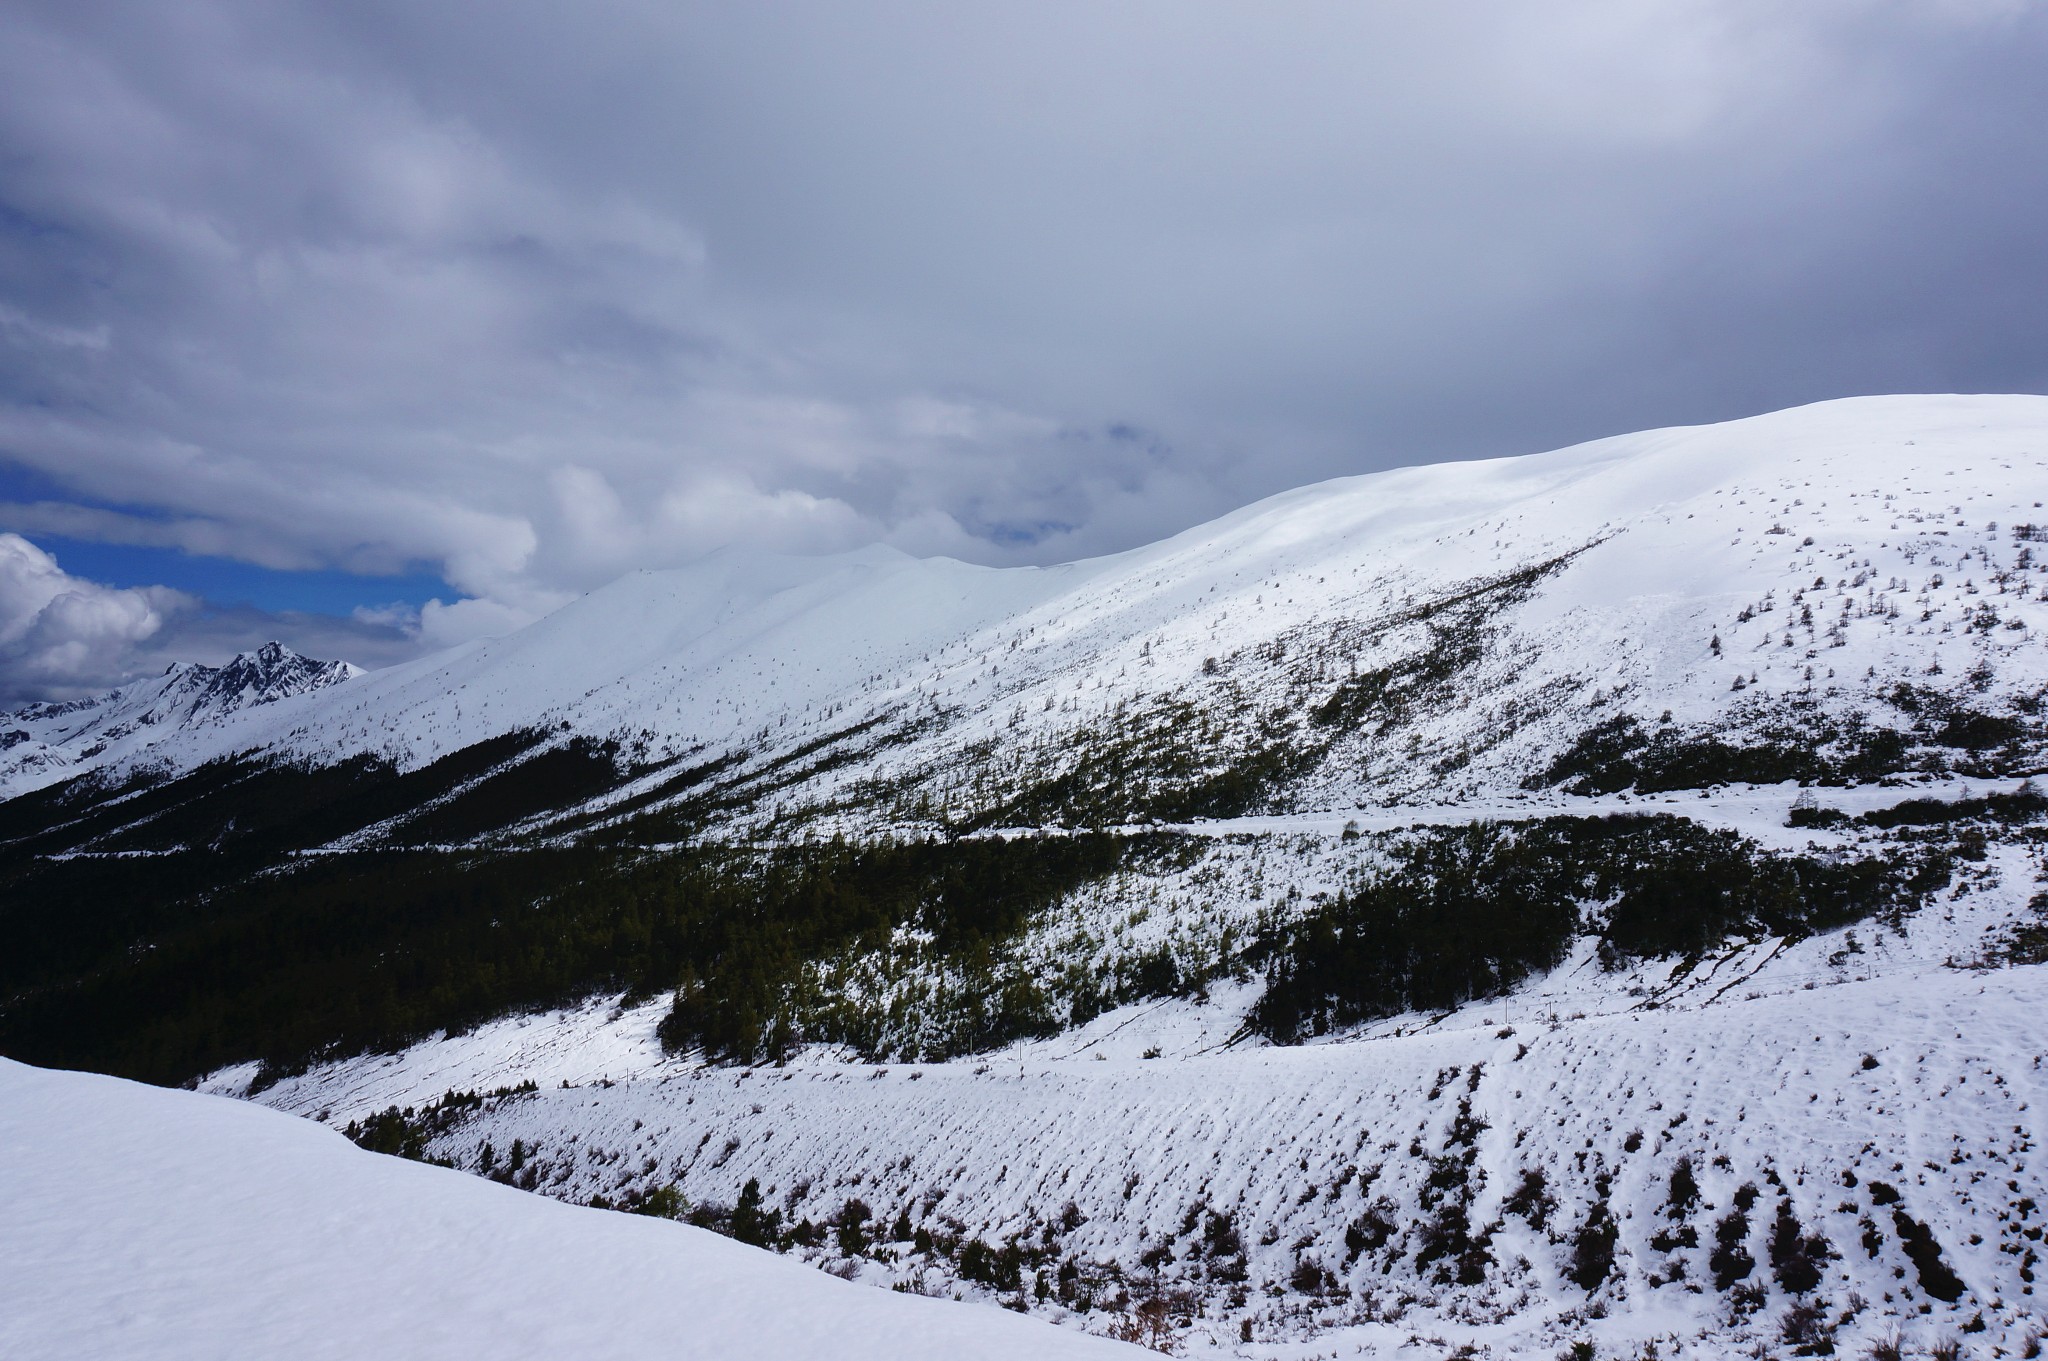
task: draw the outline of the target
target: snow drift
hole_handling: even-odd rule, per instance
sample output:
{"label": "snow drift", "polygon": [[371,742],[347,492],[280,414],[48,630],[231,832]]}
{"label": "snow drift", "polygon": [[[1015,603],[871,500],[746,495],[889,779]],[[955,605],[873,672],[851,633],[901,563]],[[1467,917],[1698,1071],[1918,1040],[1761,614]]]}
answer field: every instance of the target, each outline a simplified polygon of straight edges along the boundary
{"label": "snow drift", "polygon": [[19,1361],[270,1358],[537,1358],[753,1357],[790,1359],[1114,1358],[1132,1349],[991,1309],[868,1290],[687,1226],[562,1205],[454,1173],[362,1152],[328,1130],[242,1103],[82,1074],[41,1071],[0,1059],[0,1201],[0,1352]]}

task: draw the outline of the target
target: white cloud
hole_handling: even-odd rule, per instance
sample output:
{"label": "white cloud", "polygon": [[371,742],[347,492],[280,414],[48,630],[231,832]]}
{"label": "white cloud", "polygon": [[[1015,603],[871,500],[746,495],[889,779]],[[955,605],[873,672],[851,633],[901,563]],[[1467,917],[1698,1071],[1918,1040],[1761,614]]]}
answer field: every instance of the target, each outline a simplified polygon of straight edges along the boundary
{"label": "white cloud", "polygon": [[568,598],[564,596],[543,605],[521,607],[483,598],[460,599],[451,603],[436,599],[427,601],[418,612],[417,634],[429,648],[445,648],[478,639],[503,635],[531,622]]}
{"label": "white cloud", "polygon": [[176,613],[194,608],[196,600],[164,587],[112,588],[64,573],[53,557],[19,535],[0,533],[0,700],[14,701],[34,697],[67,698],[102,690],[134,678],[148,664],[138,660],[137,647],[158,635]]}
{"label": "white cloud", "polygon": [[391,602],[380,605],[360,605],[353,608],[350,615],[354,622],[372,627],[388,629],[413,636],[419,632],[421,615],[420,608],[404,602]]}

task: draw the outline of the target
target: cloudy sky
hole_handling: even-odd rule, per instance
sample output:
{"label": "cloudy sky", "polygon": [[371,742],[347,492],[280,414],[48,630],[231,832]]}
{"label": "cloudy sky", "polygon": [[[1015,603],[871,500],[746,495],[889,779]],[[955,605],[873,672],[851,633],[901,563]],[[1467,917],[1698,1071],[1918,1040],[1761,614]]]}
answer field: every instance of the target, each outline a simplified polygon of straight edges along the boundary
{"label": "cloudy sky", "polygon": [[2048,389],[2048,13],[2014,0],[1555,0],[1483,3],[722,3],[184,0],[174,5],[15,0],[0,11],[0,699],[68,695],[271,638],[372,666],[517,624],[631,568],[679,563],[729,543],[817,553],[877,542],[993,563],[1058,561],[1135,545],[1293,484],[1404,463],[1533,451],[1602,435],[1875,391]]}

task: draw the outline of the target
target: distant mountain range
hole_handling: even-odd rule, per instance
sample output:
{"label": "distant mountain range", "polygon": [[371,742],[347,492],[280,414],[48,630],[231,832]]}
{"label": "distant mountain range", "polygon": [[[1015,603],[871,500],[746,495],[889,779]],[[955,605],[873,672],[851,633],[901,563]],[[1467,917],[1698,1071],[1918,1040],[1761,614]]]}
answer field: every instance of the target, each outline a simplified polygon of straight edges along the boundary
{"label": "distant mountain range", "polygon": [[0,715],[0,792],[19,793],[123,759],[134,759],[163,742],[192,742],[195,731],[218,726],[234,714],[340,683],[365,673],[347,662],[321,662],[304,657],[273,641],[215,668],[193,663],[172,663],[161,675],[131,683],[100,696],[59,703],[38,703]]}

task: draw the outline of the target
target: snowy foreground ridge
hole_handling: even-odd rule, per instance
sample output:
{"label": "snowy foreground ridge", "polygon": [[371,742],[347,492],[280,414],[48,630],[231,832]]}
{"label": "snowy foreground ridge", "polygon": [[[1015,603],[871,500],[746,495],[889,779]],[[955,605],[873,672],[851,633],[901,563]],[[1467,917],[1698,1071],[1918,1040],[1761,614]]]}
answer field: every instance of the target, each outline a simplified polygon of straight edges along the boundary
{"label": "snowy foreground ridge", "polygon": [[364,1152],[329,1131],[239,1102],[0,1061],[0,1355],[15,1361],[321,1361],[429,1361],[600,1361],[604,1358],[927,1361],[1117,1358],[1138,1351],[1000,1311],[864,1289],[688,1226],[558,1204],[459,1174]]}

